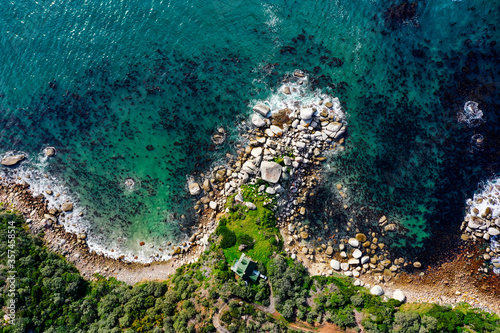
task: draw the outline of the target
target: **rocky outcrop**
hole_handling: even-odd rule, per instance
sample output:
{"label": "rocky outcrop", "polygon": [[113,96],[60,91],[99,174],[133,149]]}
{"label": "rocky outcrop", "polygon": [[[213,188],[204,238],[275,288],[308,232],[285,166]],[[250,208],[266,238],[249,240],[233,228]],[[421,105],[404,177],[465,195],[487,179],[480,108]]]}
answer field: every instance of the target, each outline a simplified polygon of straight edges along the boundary
{"label": "rocky outcrop", "polygon": [[2,165],[7,166],[13,166],[25,159],[25,155],[21,154],[17,155],[13,155],[2,158],[1,163]]}

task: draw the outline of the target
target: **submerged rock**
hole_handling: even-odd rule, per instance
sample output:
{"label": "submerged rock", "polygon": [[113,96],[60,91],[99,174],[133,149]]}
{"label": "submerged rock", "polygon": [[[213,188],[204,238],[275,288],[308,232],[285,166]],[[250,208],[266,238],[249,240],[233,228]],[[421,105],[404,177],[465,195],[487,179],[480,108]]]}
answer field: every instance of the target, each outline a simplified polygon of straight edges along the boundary
{"label": "submerged rock", "polygon": [[17,164],[21,161],[25,159],[25,155],[21,154],[17,155],[14,155],[5,157],[1,160],[1,164],[5,166],[13,166]]}

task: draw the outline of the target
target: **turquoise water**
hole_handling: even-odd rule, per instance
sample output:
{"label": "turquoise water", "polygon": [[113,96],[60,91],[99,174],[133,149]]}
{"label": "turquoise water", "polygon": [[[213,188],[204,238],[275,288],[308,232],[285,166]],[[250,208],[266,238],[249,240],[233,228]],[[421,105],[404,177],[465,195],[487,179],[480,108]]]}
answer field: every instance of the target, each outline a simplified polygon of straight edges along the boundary
{"label": "turquoise water", "polygon": [[[252,101],[268,98],[284,76],[296,69],[308,70],[313,86],[340,98],[346,110],[350,130],[346,151],[332,159],[324,192],[326,205],[340,202],[330,186],[342,181],[349,190],[349,206],[366,208],[365,213],[331,218],[316,214],[312,219],[327,219],[332,224],[342,224],[344,218],[373,222],[382,212],[403,224],[411,242],[401,238],[400,244],[421,246],[434,229],[459,226],[465,202],[479,183],[498,172],[499,58],[499,3],[494,1],[460,1],[442,0],[418,4],[417,15],[390,27],[384,13],[393,1],[266,1],[205,1],[69,1],[5,3],[0,14],[0,94],[1,152],[22,151],[30,155],[20,168],[3,171],[12,177],[14,173],[41,173],[40,179],[30,178],[41,189],[51,185],[67,193],[84,213],[83,218],[68,222],[67,227],[87,229],[91,248],[116,256],[123,254],[145,260],[156,250],[138,245],[141,240],[158,247],[184,238],[185,227],[195,222],[185,182],[190,174],[205,172],[212,164],[223,163],[224,152],[234,150],[238,124],[249,116]],[[457,115],[467,100],[475,100],[484,113],[485,123],[472,129],[457,121]],[[223,147],[211,147],[210,136],[221,124],[235,134]],[[477,148],[469,139],[477,132],[486,137],[486,147]],[[46,146],[56,146],[57,156],[46,160],[40,154]],[[133,178],[137,185],[132,190],[123,185],[127,178]]]}

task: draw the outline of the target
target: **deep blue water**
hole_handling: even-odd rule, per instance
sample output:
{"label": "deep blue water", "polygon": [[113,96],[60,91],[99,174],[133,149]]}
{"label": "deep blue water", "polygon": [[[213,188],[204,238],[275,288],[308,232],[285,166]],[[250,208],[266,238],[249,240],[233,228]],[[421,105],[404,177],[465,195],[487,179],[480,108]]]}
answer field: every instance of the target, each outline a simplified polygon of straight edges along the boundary
{"label": "deep blue water", "polygon": [[[0,121],[1,127],[0,152],[21,151],[30,155],[20,168],[4,171],[7,175],[31,173],[40,191],[50,186],[71,196],[85,216],[67,222],[68,229],[88,229],[90,246],[145,259],[156,250],[137,245],[141,241],[158,246],[183,238],[184,227],[195,221],[190,208],[194,204],[186,190],[186,178],[194,172],[204,172],[215,163],[223,163],[224,152],[233,150],[237,124],[249,116],[252,101],[268,98],[284,76],[299,68],[309,73],[313,87],[340,97],[348,117],[349,133],[346,151],[332,158],[317,213],[310,216],[312,221],[327,219],[331,225],[343,225],[351,217],[358,224],[375,222],[382,213],[403,225],[407,236],[392,240],[392,244],[422,246],[436,228],[459,228],[466,202],[479,183],[499,173],[499,56],[500,2],[490,0],[417,2],[416,13],[403,20],[389,20],[386,11],[396,1],[109,1],[65,1],[42,2],[28,1],[4,3],[0,16]],[[457,121],[457,115],[469,99],[478,102],[485,122],[473,128]],[[234,137],[222,148],[211,147],[210,136],[220,125],[233,130]],[[319,212],[330,205],[348,205],[353,208],[332,217]],[[348,188],[349,199],[343,203],[331,188],[340,181]],[[55,158],[44,159],[42,150],[51,145],[58,150]],[[485,145],[479,148],[470,139],[475,133],[485,136]],[[123,182],[130,177],[137,182],[134,190],[127,189]]]}

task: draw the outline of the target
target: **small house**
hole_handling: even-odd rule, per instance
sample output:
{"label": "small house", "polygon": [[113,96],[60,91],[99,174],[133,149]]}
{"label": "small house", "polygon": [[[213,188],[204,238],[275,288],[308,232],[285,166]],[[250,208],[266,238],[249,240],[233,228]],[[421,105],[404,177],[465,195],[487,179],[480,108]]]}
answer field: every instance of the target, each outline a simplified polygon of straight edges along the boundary
{"label": "small house", "polygon": [[259,277],[267,281],[267,277],[261,274],[257,269],[257,264],[254,262],[244,254],[242,254],[239,260],[236,261],[230,269],[239,276],[246,281],[250,280],[256,283]]}

